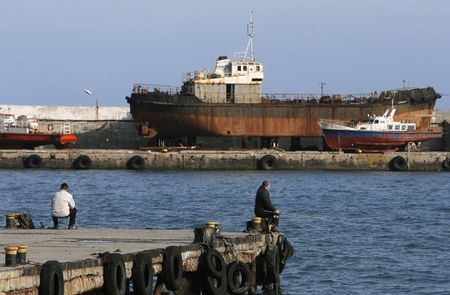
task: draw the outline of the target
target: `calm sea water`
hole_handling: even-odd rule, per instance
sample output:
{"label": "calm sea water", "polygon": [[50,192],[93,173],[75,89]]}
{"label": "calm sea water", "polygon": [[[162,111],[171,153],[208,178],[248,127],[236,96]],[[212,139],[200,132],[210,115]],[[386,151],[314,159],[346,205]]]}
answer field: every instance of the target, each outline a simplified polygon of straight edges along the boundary
{"label": "calm sea water", "polygon": [[50,198],[62,182],[68,182],[76,201],[79,212],[77,223],[82,228],[106,227],[121,228],[192,228],[208,220],[219,220],[224,230],[234,231],[243,229],[246,221],[252,218],[255,191],[263,180],[268,178],[273,184],[271,193],[273,201],[282,211],[281,229],[297,249],[282,275],[284,294],[450,294],[450,173],[340,172],[174,172],[94,171],[0,170],[0,212],[2,216],[8,211],[29,211],[36,224],[52,225],[49,215]]}

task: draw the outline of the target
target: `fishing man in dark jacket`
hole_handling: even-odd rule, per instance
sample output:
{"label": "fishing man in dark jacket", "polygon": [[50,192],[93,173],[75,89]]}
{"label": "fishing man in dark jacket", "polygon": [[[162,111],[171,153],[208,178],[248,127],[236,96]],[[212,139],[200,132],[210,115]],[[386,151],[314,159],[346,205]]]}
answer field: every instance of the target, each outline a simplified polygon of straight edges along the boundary
{"label": "fishing man in dark jacket", "polygon": [[272,231],[277,231],[276,225],[278,227],[279,221],[280,210],[274,207],[271,201],[269,192],[271,185],[269,181],[265,180],[259,188],[256,194],[255,201],[255,205],[254,212],[256,217],[260,217],[272,224],[273,224]]}

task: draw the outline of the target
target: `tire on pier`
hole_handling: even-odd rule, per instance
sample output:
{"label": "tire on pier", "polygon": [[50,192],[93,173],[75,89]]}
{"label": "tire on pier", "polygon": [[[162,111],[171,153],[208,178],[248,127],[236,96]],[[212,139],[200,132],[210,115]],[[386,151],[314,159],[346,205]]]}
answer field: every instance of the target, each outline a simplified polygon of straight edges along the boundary
{"label": "tire on pier", "polygon": [[227,268],[227,279],[228,289],[232,294],[236,295],[245,294],[249,289],[250,283],[249,285],[250,279],[250,272],[249,268],[246,264],[236,261],[229,264]]}
{"label": "tire on pier", "polygon": [[389,163],[389,167],[391,171],[405,171],[407,168],[407,162],[405,158],[401,156],[397,156],[393,158],[392,158],[390,162]]}
{"label": "tire on pier", "polygon": [[87,155],[81,155],[75,159],[73,163],[73,168],[79,170],[86,170],[90,168],[91,166],[92,161],[91,160]]}
{"label": "tire on pier", "polygon": [[447,158],[443,160],[442,165],[442,169],[445,171],[450,171],[450,158],[447,157]]}
{"label": "tire on pier", "polygon": [[265,257],[266,255],[266,282],[269,283],[275,283],[279,282],[280,266],[280,259],[279,250],[277,246],[275,245],[269,245],[266,252]]}
{"label": "tire on pier", "polygon": [[134,259],[132,270],[132,278],[134,294],[139,295],[143,295],[152,294],[153,278],[153,274],[152,255],[147,252],[141,252],[137,253]]}
{"label": "tire on pier", "polygon": [[40,168],[42,165],[42,158],[38,155],[34,154],[29,156],[24,160],[24,167],[27,168],[35,169],[36,168]]}
{"label": "tire on pier", "polygon": [[202,255],[201,260],[201,264],[204,272],[203,279],[204,279],[203,284],[204,291],[206,291],[206,294],[219,295],[226,294],[227,288],[227,275],[226,264],[222,254],[215,249],[212,248]]}
{"label": "tire on pier", "polygon": [[103,273],[104,281],[103,288],[106,294],[115,295],[125,295],[127,291],[127,282],[125,266],[123,258],[121,254],[115,253],[110,253],[105,256],[103,268],[104,274]]}
{"label": "tire on pier", "polygon": [[130,169],[137,170],[141,170],[143,169],[145,165],[145,161],[144,158],[138,155],[135,155],[128,160],[127,164],[127,168]]}
{"label": "tire on pier", "polygon": [[183,268],[181,252],[179,246],[168,246],[165,250],[163,257],[162,270],[162,274],[165,285],[168,290],[173,291],[177,291],[180,287],[182,282],[183,276]]}
{"label": "tire on pier", "polygon": [[51,294],[60,295],[64,295],[64,283],[63,270],[61,265],[58,261],[52,260],[44,263],[41,269],[40,274],[40,283],[38,291],[38,294],[43,295]]}
{"label": "tire on pier", "polygon": [[266,155],[259,159],[258,162],[258,168],[261,170],[272,170],[276,169],[278,165],[278,161],[276,157],[272,155]]}

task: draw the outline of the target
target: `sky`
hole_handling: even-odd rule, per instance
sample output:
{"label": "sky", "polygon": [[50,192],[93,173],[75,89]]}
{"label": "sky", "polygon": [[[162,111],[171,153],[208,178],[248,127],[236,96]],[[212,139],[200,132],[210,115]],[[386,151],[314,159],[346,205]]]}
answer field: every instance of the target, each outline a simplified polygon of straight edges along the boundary
{"label": "sky", "polygon": [[[325,93],[366,93],[378,90],[401,88],[405,79],[408,87],[434,86],[439,93],[450,93],[450,0],[283,0],[277,1],[255,0],[202,1],[146,0],[121,1],[113,0],[79,0],[75,1],[57,0],[16,0],[1,2],[0,7],[0,104],[71,105],[95,105],[95,101],[104,106],[127,106],[125,98],[130,93],[134,83],[161,84],[180,87],[184,73],[205,69],[213,70],[216,58],[221,55],[233,56],[234,52],[243,51],[247,43],[247,26],[250,11],[254,11],[255,36],[254,45],[256,59],[264,64],[265,77],[262,88],[264,93],[320,93],[319,82],[325,82]],[[436,109],[450,109],[450,96],[444,96],[438,101]],[[94,96],[85,95],[84,88],[92,91]]]}

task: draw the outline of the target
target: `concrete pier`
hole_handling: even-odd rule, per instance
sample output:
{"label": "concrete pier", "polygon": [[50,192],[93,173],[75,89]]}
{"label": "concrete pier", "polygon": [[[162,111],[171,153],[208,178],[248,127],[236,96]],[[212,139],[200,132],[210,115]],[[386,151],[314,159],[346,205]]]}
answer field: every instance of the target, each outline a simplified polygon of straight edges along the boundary
{"label": "concrete pier", "polygon": [[[28,245],[27,264],[10,267],[6,267],[0,262],[0,294],[42,294],[42,272],[45,262],[51,260],[57,261],[62,268],[64,294],[79,294],[92,292],[88,294],[103,294],[101,290],[105,288],[105,264],[109,253],[116,253],[123,257],[126,279],[130,280],[133,275],[136,254],[145,251],[152,254],[151,262],[154,276],[159,276],[163,270],[165,253],[168,246],[177,246],[181,253],[183,274],[183,284],[177,294],[199,294],[192,290],[199,288],[196,275],[203,266],[199,261],[202,254],[210,247],[215,249],[222,254],[226,265],[236,260],[249,265],[256,265],[256,258],[264,253],[269,244],[276,243],[278,234],[270,234],[256,233],[252,234],[236,233],[222,233],[214,237],[212,242],[206,249],[204,243],[193,240],[198,238],[192,230],[167,230],[89,229],[67,230],[39,229],[28,230],[18,229],[0,229],[1,241],[2,248],[8,245]],[[251,284],[256,291],[256,280]]]}
{"label": "concrete pier", "polygon": [[[80,169],[106,169],[191,170],[287,170],[372,170],[385,171],[389,170],[410,171],[440,171],[447,170],[450,152],[403,152],[369,153],[317,152],[310,151],[294,152],[289,152],[271,149],[235,151],[182,150],[174,151],[167,149],[162,149],[142,151],[138,150],[77,150],[73,149],[65,150],[55,150],[40,149],[36,150],[0,150],[0,168],[14,169],[21,168]],[[394,158],[400,159],[398,165],[391,164]],[[393,169],[394,165],[400,169]]]}

